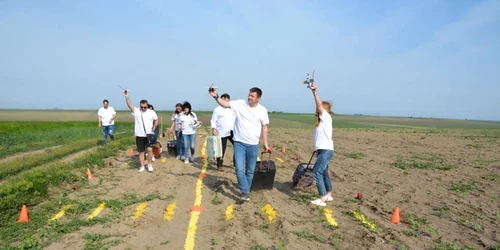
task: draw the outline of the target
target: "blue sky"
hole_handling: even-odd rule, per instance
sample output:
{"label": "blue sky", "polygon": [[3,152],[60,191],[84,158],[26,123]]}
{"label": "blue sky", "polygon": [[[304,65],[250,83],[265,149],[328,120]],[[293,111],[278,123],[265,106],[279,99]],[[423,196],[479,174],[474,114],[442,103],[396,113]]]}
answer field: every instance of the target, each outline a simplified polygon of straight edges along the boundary
{"label": "blue sky", "polygon": [[233,99],[246,98],[249,88],[257,86],[263,90],[262,104],[270,111],[277,110],[288,112],[314,112],[313,97],[301,82],[315,68],[319,97],[333,102],[333,108],[336,113],[500,120],[500,1],[444,0],[372,0],[318,1],[282,0],[254,1],[232,0],[211,1],[107,0],[66,1],[2,0],[0,4],[0,108],[35,108],[98,109],[106,98],[117,109],[125,109],[126,105],[119,84],[131,89],[131,99],[137,106],[140,99],[147,99],[158,109],[172,109],[176,102],[191,101],[194,110],[212,110],[216,105],[205,89],[214,81],[220,92],[228,92]]}

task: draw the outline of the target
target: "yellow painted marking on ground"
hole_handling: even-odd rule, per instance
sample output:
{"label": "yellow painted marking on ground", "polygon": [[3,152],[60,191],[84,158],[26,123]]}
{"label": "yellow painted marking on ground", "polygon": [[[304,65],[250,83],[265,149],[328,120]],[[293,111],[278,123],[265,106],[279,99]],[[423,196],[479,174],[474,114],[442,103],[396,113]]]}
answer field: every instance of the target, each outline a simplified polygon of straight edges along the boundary
{"label": "yellow painted marking on ground", "polygon": [[234,218],[233,212],[234,210],[234,205],[233,204],[229,205],[226,209],[225,215],[225,219],[226,221],[231,219]]}
{"label": "yellow painted marking on ground", "polygon": [[106,202],[102,202],[88,217],[87,219],[89,220],[94,218],[95,217],[103,210],[106,205]]}
{"label": "yellow painted marking on ground", "polygon": [[142,202],[144,203],[139,204],[136,209],[135,213],[132,217],[133,220],[134,218],[134,220],[142,216],[145,210],[145,209],[147,206],[148,205],[147,202]]}
{"label": "yellow painted marking on ground", "polygon": [[284,160],[278,157],[276,158],[279,162],[283,163],[281,162],[284,162]]}
{"label": "yellow painted marking on ground", "polygon": [[165,163],[167,159],[165,158],[167,157],[162,157],[161,160],[162,163]]}
{"label": "yellow painted marking on ground", "polygon": [[265,205],[261,210],[261,211],[265,212],[268,216],[269,221],[272,222],[276,217],[276,212],[273,207],[269,204]]}
{"label": "yellow painted marking on ground", "polygon": [[164,220],[170,221],[172,218],[175,212],[176,204],[175,202],[171,204],[166,208],[166,210],[164,214]]}
{"label": "yellow painted marking on ground", "polygon": [[260,157],[257,157],[257,161],[261,161]]}
{"label": "yellow painted marking on ground", "polygon": [[332,211],[333,210],[326,208],[323,210],[328,223],[329,223],[329,225],[336,227],[338,226],[338,224],[335,220],[332,215]]}
{"label": "yellow painted marking on ground", "polygon": [[48,220],[52,221],[58,219],[64,215],[66,210],[70,208],[71,207],[72,207],[71,203],[70,205],[67,205],[62,208],[57,214],[50,219]]}
{"label": "yellow painted marking on ground", "polygon": [[[190,220],[188,226],[187,234],[184,247],[186,250],[190,250],[194,249],[194,245],[196,232],[197,228],[197,224],[201,211],[191,211]],[[196,184],[195,201],[194,206],[198,206],[201,207],[202,193],[203,182],[203,178],[199,177]],[[208,166],[208,159],[204,157],[203,162],[203,167],[201,173],[205,174]],[[202,155],[205,154],[207,141],[205,140],[201,151]]]}

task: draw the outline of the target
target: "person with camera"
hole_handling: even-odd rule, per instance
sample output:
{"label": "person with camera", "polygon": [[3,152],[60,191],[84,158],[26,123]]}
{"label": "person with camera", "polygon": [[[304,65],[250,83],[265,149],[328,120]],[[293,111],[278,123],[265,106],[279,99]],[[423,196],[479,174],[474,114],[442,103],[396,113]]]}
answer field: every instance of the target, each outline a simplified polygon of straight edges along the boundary
{"label": "person with camera", "polygon": [[263,135],[264,149],[267,152],[271,151],[268,145],[268,129],[269,119],[267,109],[258,103],[262,96],[262,92],[260,88],[254,87],[249,90],[247,101],[241,99],[239,100],[227,101],[220,98],[215,89],[210,86],[209,93],[216,101],[219,105],[225,108],[231,108],[234,112],[236,116],[233,133],[234,147],[235,168],[242,201],[250,201],[250,192],[256,166],[259,148],[258,147],[260,136]]}
{"label": "person with camera", "polygon": [[147,160],[148,162],[148,171],[151,172],[153,171],[152,161],[153,153],[153,147],[155,147],[157,138],[156,139],[155,131],[158,126],[158,117],[155,111],[148,108],[148,104],[147,100],[141,100],[139,108],[133,106],[129,98],[128,90],[124,93],[126,101],[128,107],[131,111],[134,117],[134,133],[136,138],[136,142],[137,150],[139,153],[140,165],[139,172],[143,172],[145,169],[144,164],[145,152],[147,148],[148,154]]}

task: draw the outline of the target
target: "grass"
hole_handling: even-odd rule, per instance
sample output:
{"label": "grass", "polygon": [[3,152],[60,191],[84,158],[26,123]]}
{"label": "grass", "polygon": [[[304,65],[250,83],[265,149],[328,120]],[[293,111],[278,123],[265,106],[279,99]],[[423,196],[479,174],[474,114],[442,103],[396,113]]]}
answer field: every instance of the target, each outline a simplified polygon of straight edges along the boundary
{"label": "grass", "polygon": [[[90,139],[101,140],[102,132],[97,126],[97,122],[62,122],[40,121],[28,121],[22,122],[8,121],[0,121],[0,158],[6,157],[15,153],[32,151],[52,146],[61,145],[74,141]],[[129,127],[132,125],[126,124],[115,126],[115,133],[123,127]]]}
{"label": "grass", "polygon": [[74,142],[68,144],[63,147],[48,149],[42,153],[13,159],[9,161],[0,162],[0,179],[4,178],[10,175],[13,175],[25,170],[28,170],[34,167],[57,160],[76,152],[83,150],[88,149],[96,145],[95,140],[91,139],[90,140],[86,140]]}
{"label": "grass", "polygon": [[441,155],[432,153],[415,153],[409,158],[398,157],[397,160],[392,165],[396,167],[404,170],[411,169],[415,169],[438,170],[449,170],[457,167],[456,166],[447,162]]}
{"label": "grass", "polygon": [[105,167],[106,163],[103,159],[114,155],[120,150],[126,150],[127,146],[133,143],[133,137],[127,136],[112,142],[100,150],[80,157],[71,162],[52,162],[35,169],[23,172],[7,180],[0,188],[0,196],[3,197],[0,201],[0,211],[4,211],[0,215],[0,227],[13,221],[19,209],[23,204],[33,205],[41,202],[48,197],[48,190],[49,186],[56,186],[64,182],[72,184],[85,177],[85,173],[84,169],[89,168],[92,170],[95,166]]}

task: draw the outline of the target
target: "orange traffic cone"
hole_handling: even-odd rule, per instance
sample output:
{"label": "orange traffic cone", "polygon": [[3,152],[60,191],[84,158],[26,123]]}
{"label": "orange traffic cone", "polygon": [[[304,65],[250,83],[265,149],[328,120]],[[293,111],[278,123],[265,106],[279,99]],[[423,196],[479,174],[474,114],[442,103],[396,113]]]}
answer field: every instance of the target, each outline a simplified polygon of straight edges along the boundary
{"label": "orange traffic cone", "polygon": [[132,147],[130,147],[129,151],[128,155],[129,153],[129,156],[133,156],[134,155],[134,151]]}
{"label": "orange traffic cone", "polygon": [[391,222],[395,224],[400,224],[400,214],[399,207],[396,207],[391,218]]}
{"label": "orange traffic cone", "polygon": [[286,152],[286,148],[287,147],[283,146],[281,152],[284,153]]}
{"label": "orange traffic cone", "polygon": [[18,218],[18,223],[23,222],[28,222],[29,220],[28,213],[26,205],[23,205],[22,208],[19,219]]}
{"label": "orange traffic cone", "polygon": [[91,169],[87,169],[87,173],[88,177],[89,180],[93,179],[93,175],[90,170]]}

